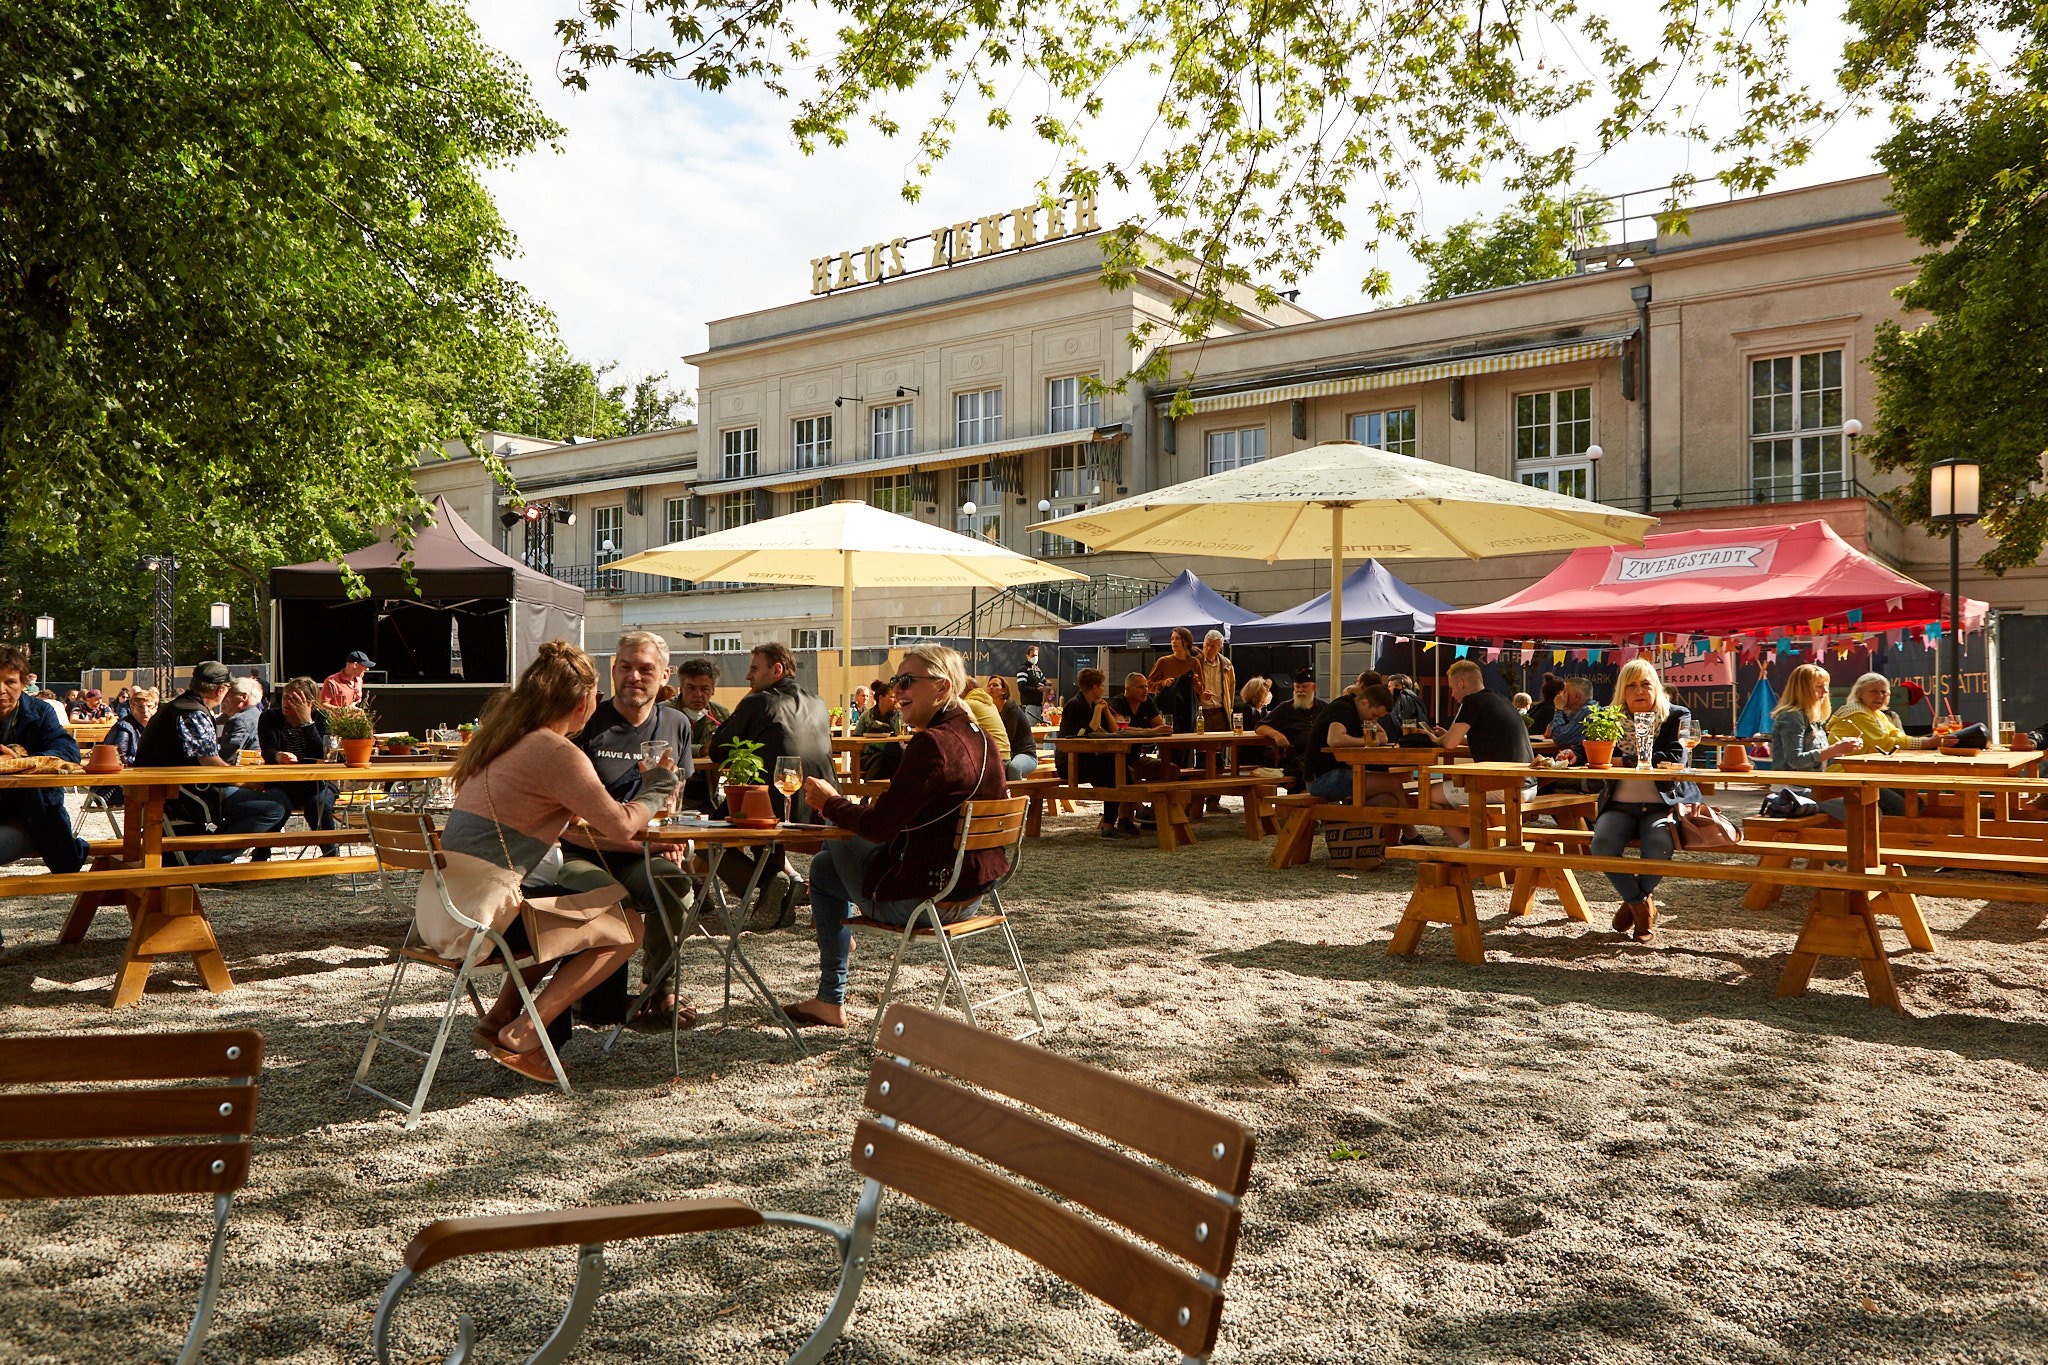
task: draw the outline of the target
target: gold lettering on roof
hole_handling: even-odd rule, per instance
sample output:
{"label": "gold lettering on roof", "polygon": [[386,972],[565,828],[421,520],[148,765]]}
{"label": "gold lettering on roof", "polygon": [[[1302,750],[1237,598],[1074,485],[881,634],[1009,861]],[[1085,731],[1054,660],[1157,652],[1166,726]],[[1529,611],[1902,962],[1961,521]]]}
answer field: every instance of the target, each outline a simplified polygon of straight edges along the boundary
{"label": "gold lettering on roof", "polygon": [[[919,238],[898,237],[811,259],[811,295],[820,295],[1026,248],[1099,230],[1098,205],[1093,193],[1060,198],[1047,205],[1031,205],[936,226]],[[916,240],[930,241],[930,263],[914,268],[906,266],[906,252]]]}

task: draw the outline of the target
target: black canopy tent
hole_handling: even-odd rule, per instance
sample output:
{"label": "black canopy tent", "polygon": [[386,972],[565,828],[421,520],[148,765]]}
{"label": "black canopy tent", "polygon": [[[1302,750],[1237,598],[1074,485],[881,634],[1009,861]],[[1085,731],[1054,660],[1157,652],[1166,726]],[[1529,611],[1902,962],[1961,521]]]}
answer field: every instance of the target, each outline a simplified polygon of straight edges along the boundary
{"label": "black canopy tent", "polygon": [[349,652],[362,649],[377,663],[371,678],[374,709],[381,729],[419,729],[474,718],[489,695],[531,662],[541,642],[559,637],[582,642],[584,610],[583,590],[520,563],[494,548],[442,496],[435,499],[434,521],[420,527],[411,546],[411,583],[395,540],[380,542],[343,557],[368,586],[368,596],[351,599],[340,566],[323,560],[271,570],[274,654],[279,679],[302,675],[320,679],[338,670]]}

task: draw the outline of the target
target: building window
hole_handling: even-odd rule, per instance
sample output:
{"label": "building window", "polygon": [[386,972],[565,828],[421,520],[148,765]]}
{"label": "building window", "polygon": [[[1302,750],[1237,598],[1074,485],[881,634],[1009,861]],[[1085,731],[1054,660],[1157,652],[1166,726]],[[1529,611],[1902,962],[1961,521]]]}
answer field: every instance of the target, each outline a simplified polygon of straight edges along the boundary
{"label": "building window", "polygon": [[1047,382],[1048,408],[1047,430],[1054,433],[1094,427],[1101,424],[1101,396],[1086,391],[1088,382],[1094,379],[1093,375],[1054,379]]}
{"label": "building window", "polygon": [[686,540],[689,534],[688,525],[689,498],[665,498],[664,507],[664,543],[674,543]]}
{"label": "building window", "polygon": [[1416,453],[1416,409],[1411,408],[1352,414],[1349,419],[1349,435],[1353,440],[1394,453],[1413,457]]}
{"label": "building window", "polygon": [[[1089,468],[1079,445],[1053,449],[1048,460],[1050,507],[1043,515],[1045,520],[1085,510],[1095,497]],[[1064,537],[1049,532],[1039,532],[1036,553],[1040,558],[1088,553],[1085,547]]]}
{"label": "building window", "polygon": [[707,648],[710,653],[735,653],[746,652],[741,634],[709,634]]}
{"label": "building window", "polygon": [[871,434],[870,457],[878,459],[905,456],[913,453],[913,403],[905,402],[871,408]]}
{"label": "building window", "polygon": [[872,481],[869,502],[878,509],[909,516],[913,510],[911,481],[908,473],[876,478]]}
{"label": "building window", "polygon": [[1844,473],[1842,423],[1842,353],[1839,348],[1751,361],[1750,443],[1752,496],[1759,502],[1795,501],[1846,496],[1850,492]]}
{"label": "building window", "polygon": [[739,491],[719,495],[718,502],[720,529],[728,529],[749,524],[756,520],[757,503],[753,491]]}
{"label": "building window", "polygon": [[722,453],[721,478],[728,479],[752,477],[759,473],[759,427],[747,427],[728,430],[722,433]]}
{"label": "building window", "polygon": [[1266,452],[1266,432],[1264,428],[1248,428],[1210,433],[1206,437],[1207,457],[1207,472],[1212,474],[1241,467],[1264,460]]}
{"label": "building window", "polygon": [[792,442],[795,469],[805,469],[826,466],[832,462],[833,426],[832,415],[826,415],[793,420],[792,428]]}
{"label": "building window", "polygon": [[938,626],[933,624],[911,625],[897,625],[893,626],[893,635],[898,641],[907,638],[934,638],[938,636],[939,630]]}
{"label": "building window", "polygon": [[1518,395],[1515,401],[1515,472],[1519,483],[1568,496],[1590,500],[1592,494],[1592,465],[1586,454],[1592,443],[1591,387],[1577,388]]}
{"label": "building window", "polygon": [[832,650],[836,648],[836,630],[832,628],[797,628],[792,631],[792,648],[796,650]]}
{"label": "building window", "polygon": [[995,477],[995,466],[989,462],[961,467],[957,475],[958,501],[962,508],[971,503],[976,508],[972,514],[960,512],[958,529],[961,534],[1002,544],[1004,494]]}
{"label": "building window", "polygon": [[956,418],[955,445],[964,446],[997,441],[1002,438],[1002,390],[998,388],[955,394]]}
{"label": "building window", "polygon": [[624,509],[623,504],[592,508],[592,531],[593,563],[606,564],[624,556],[623,535]]}
{"label": "building window", "polygon": [[826,504],[826,491],[823,484],[815,484],[810,487],[796,490],[792,496],[792,511],[800,512],[814,509]]}

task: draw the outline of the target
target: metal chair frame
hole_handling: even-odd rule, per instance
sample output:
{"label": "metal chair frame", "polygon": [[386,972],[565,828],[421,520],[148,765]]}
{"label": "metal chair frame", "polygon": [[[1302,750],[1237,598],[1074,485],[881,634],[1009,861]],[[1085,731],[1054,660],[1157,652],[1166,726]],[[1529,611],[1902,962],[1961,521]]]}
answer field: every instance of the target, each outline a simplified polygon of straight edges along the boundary
{"label": "metal chair frame", "polygon": [[[24,1150],[0,1151],[0,1200],[193,1193],[213,1194],[213,1227],[200,1294],[176,1365],[194,1365],[204,1344],[218,1295],[233,1194],[247,1182],[263,1035],[247,1029],[169,1034],[124,1034],[0,1039],[0,1086],[84,1082],[208,1080],[215,1085],[0,1095],[0,1132],[8,1141],[32,1144]],[[107,1148],[104,1139],[191,1139]]]}
{"label": "metal chair frame", "polygon": [[[888,977],[875,1008],[869,1034],[870,1045],[875,1042],[907,954],[922,926],[935,943],[945,971],[936,1000],[942,1004],[948,994],[957,994],[961,1011],[972,1026],[981,1027],[978,1011],[1021,994],[1026,998],[1035,1026],[1016,1036],[1019,1041],[1043,1034],[1046,1026],[1040,1003],[999,893],[1019,869],[1030,798],[1026,796],[964,803],[960,811],[953,868],[944,886],[917,906],[901,927],[861,916],[848,921],[856,932],[893,935],[897,939]],[[968,917],[968,921],[987,918],[995,922],[963,928],[943,922],[941,908],[952,908],[945,899],[959,883],[967,855],[981,839],[998,830],[1007,836],[1005,872],[980,897],[989,908],[981,915]],[[953,944],[999,929],[1020,986],[977,1001],[971,998]]]}
{"label": "metal chair frame", "polygon": [[[440,835],[429,814],[367,811],[366,821],[381,873],[416,870],[431,875],[446,913],[473,933],[462,959],[441,958],[420,947],[416,916],[410,921],[404,944],[397,953],[394,970],[351,1084],[405,1114],[404,1128],[416,1128],[465,992],[479,1019],[487,1013],[471,979],[478,970],[496,967],[505,971],[519,993],[523,1011],[539,1031],[541,1047],[562,1093],[573,1091],[522,971],[540,964],[536,957],[515,955],[500,931],[463,913],[451,897],[445,879],[446,856],[440,846]],[[393,1036],[387,1029],[389,1017],[408,967],[417,961],[451,972],[453,977],[431,1047],[422,1050]],[[369,1085],[367,1076],[379,1046],[384,1043],[423,1059],[422,1073],[409,1103]]]}
{"label": "metal chair frame", "polygon": [[[1030,1257],[1179,1351],[1181,1365],[1202,1365],[1214,1351],[1255,1153],[1254,1138],[1242,1125],[1187,1101],[1018,1041],[989,1035],[954,1018],[898,1004],[888,1013],[886,1047],[870,1069],[863,1116],[855,1127],[849,1164],[866,1179],[850,1222],[763,1211],[731,1199],[703,1199],[441,1220],[414,1236],[372,1319],[372,1347],[380,1365],[393,1365],[390,1325],[408,1287],[434,1265],[467,1255],[575,1246],[578,1268],[566,1310],[527,1365],[558,1365],[574,1352],[602,1289],[604,1246],[611,1241],[766,1226],[801,1228],[830,1236],[840,1254],[839,1280],[827,1313],[787,1365],[819,1365],[849,1322],[871,1262],[883,1189],[896,1190]],[[475,1343],[472,1319],[462,1312],[448,1365],[467,1365]],[[1084,1218],[1068,1205],[1083,1205],[1099,1218]]]}

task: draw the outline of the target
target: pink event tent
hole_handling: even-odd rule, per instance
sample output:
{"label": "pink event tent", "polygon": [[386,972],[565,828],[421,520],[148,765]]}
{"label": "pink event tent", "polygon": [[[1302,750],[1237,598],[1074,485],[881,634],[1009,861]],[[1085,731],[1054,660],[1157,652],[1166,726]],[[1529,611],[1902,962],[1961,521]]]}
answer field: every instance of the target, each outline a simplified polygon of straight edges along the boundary
{"label": "pink event tent", "polygon": [[[1822,520],[1789,525],[1692,531],[1646,536],[1643,546],[1575,550],[1555,571],[1522,591],[1483,607],[1440,613],[1435,620],[1439,636],[1456,638],[1625,640],[1653,633],[1744,635],[1887,630],[1947,621],[1947,596],[1896,573],[1848,545]],[[1965,598],[1961,623],[1964,629],[1982,628],[1987,605]]]}

